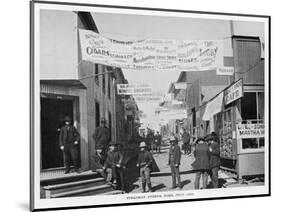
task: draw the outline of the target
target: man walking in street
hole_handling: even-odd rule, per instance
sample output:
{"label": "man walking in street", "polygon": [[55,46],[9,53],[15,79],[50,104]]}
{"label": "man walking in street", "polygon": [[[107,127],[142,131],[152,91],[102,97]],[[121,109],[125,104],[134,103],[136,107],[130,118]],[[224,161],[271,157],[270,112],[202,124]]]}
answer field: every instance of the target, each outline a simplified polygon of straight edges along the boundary
{"label": "man walking in street", "polygon": [[155,138],[156,142],[156,152],[161,153],[161,149],[162,137],[159,133],[159,131],[157,131],[157,133],[155,137],[156,139]]}
{"label": "man walking in street", "polygon": [[146,142],[141,142],[139,147],[140,149],[139,156],[138,154],[137,166],[139,169],[140,173],[140,177],[142,185],[142,189],[143,193],[146,192],[146,184],[148,187],[148,191],[151,192],[152,190],[151,182],[150,178],[150,174],[152,169],[153,157],[151,153],[146,149],[147,147],[145,143]]}
{"label": "man walking in street", "polygon": [[[181,157],[181,152],[180,147],[179,147],[177,138],[173,137],[169,139],[171,140],[170,141],[171,145],[169,152],[169,159],[168,164],[170,165],[172,177],[172,188],[176,188],[177,186],[180,190],[181,188],[181,184],[180,171],[179,169]],[[176,183],[176,178],[178,182],[178,184],[176,184]]]}
{"label": "man walking in street", "polygon": [[70,164],[71,160],[72,160],[76,173],[80,173],[79,168],[78,148],[80,137],[80,136],[76,128],[72,125],[71,124],[71,118],[67,115],[64,119],[64,121],[65,125],[61,127],[59,137],[59,141],[60,149],[63,151],[65,163],[65,174],[68,174],[70,171]]}
{"label": "man walking in street", "polygon": [[183,145],[184,154],[189,154],[191,153],[190,142],[190,135],[186,130],[185,128],[184,131],[182,135]]}
{"label": "man walking in street", "polygon": [[92,168],[93,171],[97,170],[96,169],[100,170],[100,169],[103,165],[106,158],[106,154],[109,142],[110,142],[110,131],[106,126],[106,120],[103,118],[101,118],[100,124],[101,125],[96,128],[94,133],[93,135],[93,139],[95,143],[95,146],[96,152],[92,159],[93,159],[93,163],[94,165]]}

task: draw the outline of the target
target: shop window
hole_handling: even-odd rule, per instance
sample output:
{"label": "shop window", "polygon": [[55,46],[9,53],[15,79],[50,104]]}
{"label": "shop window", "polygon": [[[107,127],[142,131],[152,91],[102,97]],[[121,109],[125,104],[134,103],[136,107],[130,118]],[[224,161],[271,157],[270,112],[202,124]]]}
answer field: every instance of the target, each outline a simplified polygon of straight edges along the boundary
{"label": "shop window", "polygon": [[258,108],[257,106],[258,112],[258,119],[264,119],[264,92],[259,92],[258,94],[257,92]]}
{"label": "shop window", "polygon": [[247,139],[242,139],[242,148],[243,150],[248,149],[257,149],[264,148],[264,138],[251,138]]}
{"label": "shop window", "polygon": [[95,64],[95,81],[98,86],[99,84],[99,65],[97,64]]}
{"label": "shop window", "polygon": [[241,109],[242,119],[244,120],[255,119],[253,120],[257,119],[257,103],[256,92],[246,92],[245,91],[244,96],[241,100]]}
{"label": "shop window", "polygon": [[[241,101],[241,113],[243,121],[243,122],[251,124],[258,123],[263,123],[264,115],[264,92],[248,92],[244,93],[244,96]],[[253,149],[259,149],[264,148],[264,138],[249,138],[247,139],[242,139],[242,150]]]}

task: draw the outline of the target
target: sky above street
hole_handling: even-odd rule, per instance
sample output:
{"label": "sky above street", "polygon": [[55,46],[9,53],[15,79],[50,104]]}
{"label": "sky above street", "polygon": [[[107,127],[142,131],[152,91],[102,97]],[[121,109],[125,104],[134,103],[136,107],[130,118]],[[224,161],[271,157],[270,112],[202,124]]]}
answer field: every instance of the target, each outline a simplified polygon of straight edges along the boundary
{"label": "sky above street", "polygon": [[[106,37],[118,40],[127,41],[133,41],[151,38],[152,39],[163,39],[186,40],[223,40],[223,52],[224,56],[232,56],[231,42],[230,41],[231,33],[230,20],[200,19],[196,18],[176,17],[155,16],[123,14],[105,13],[92,13],[100,34]],[[145,71],[123,70],[126,79],[128,80],[129,84],[150,84],[153,90],[167,93],[170,84],[178,79],[179,71]],[[234,33],[237,35],[247,35],[258,36],[263,39],[263,24],[255,22],[235,21],[233,23]],[[145,112],[148,116],[147,120],[143,120],[147,126],[149,122],[149,126],[156,127],[158,121],[154,115],[154,107],[158,107],[158,104],[145,103],[143,104],[138,103],[139,108]]]}

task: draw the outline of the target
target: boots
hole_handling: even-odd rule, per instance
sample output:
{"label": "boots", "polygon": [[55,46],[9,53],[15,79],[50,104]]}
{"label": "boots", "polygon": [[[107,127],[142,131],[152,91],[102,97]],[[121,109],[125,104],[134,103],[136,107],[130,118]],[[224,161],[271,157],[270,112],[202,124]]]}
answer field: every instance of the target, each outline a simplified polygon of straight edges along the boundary
{"label": "boots", "polygon": [[151,183],[148,183],[148,188],[149,192],[152,192],[152,188]]}
{"label": "boots", "polygon": [[142,192],[145,193],[146,191],[146,183],[142,183]]}

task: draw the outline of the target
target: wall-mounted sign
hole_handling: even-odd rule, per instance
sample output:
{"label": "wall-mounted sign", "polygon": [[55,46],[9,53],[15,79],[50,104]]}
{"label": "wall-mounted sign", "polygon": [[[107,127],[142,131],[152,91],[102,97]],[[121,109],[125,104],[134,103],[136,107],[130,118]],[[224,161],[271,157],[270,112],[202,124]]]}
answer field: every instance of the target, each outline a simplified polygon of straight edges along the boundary
{"label": "wall-mounted sign", "polygon": [[260,138],[264,137],[264,124],[259,123],[257,124],[237,124],[236,127],[237,135],[237,139],[250,138]]}
{"label": "wall-mounted sign", "polygon": [[220,67],[216,69],[216,75],[225,75],[232,76],[234,73],[234,67]]}
{"label": "wall-mounted sign", "polygon": [[175,89],[187,89],[187,83],[183,82],[185,83],[174,83]]}
{"label": "wall-mounted sign", "polygon": [[243,97],[243,83],[242,79],[241,79],[237,81],[233,84],[228,87],[224,92],[224,101],[225,105],[227,105],[236,100],[242,97]]}
{"label": "wall-mounted sign", "polygon": [[150,85],[142,84],[138,85],[124,84],[118,84],[117,87],[117,94],[120,95],[132,95],[136,96],[141,95],[141,96],[145,94],[152,94],[152,89]]}

